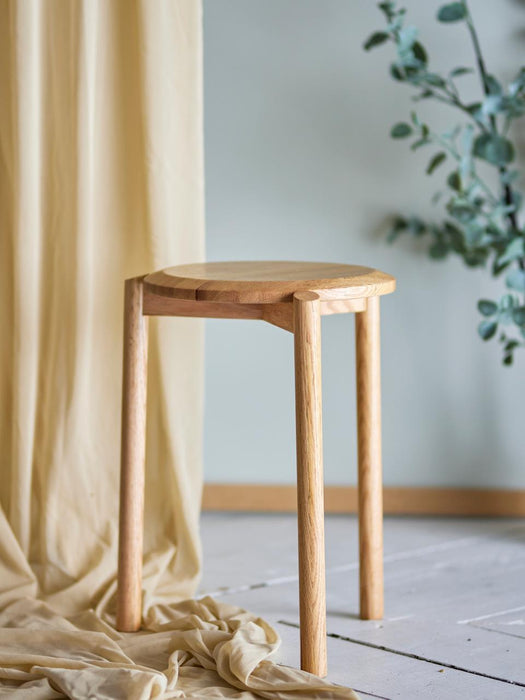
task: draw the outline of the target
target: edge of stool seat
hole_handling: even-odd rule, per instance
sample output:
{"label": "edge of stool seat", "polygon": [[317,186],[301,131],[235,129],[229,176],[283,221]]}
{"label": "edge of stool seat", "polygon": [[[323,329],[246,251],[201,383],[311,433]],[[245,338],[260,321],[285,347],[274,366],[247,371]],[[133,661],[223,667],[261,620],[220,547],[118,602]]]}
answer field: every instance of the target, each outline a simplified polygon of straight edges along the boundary
{"label": "edge of stool seat", "polygon": [[[156,295],[182,300],[217,302],[226,302],[238,304],[264,304],[292,302],[294,293],[306,291],[316,292],[322,300],[339,299],[353,299],[384,295],[394,292],[396,285],[395,277],[376,269],[360,266],[329,264],[319,264],[341,269],[348,268],[349,272],[347,276],[337,276],[320,279],[274,279],[249,280],[237,279],[212,279],[201,276],[184,276],[184,273],[194,267],[198,269],[208,266],[212,269],[213,263],[167,268],[148,274],[144,278],[144,286],[150,292]],[[290,261],[290,265],[303,265]],[[286,261],[275,261],[280,264]],[[239,261],[238,265],[246,264]]]}

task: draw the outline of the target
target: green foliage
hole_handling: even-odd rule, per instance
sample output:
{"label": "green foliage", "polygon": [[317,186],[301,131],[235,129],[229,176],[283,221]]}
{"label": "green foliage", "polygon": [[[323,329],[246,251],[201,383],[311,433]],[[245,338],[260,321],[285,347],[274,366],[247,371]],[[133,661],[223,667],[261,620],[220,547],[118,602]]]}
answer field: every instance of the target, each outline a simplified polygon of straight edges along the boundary
{"label": "green foliage", "polygon": [[374,32],[369,38],[364,45],[365,50],[368,50],[383,43],[389,39],[389,34],[385,32]]}
{"label": "green foliage", "polygon": [[454,2],[449,4],[442,6],[439,10],[437,14],[437,19],[442,22],[446,23],[449,22],[453,22],[465,19],[466,15],[466,8],[462,2]]}
{"label": "green foliage", "polygon": [[511,142],[507,139],[497,134],[484,133],[475,138],[473,149],[473,155],[494,165],[505,165],[514,159],[514,148]]}
{"label": "green foliage", "polygon": [[[503,364],[512,365],[516,348],[525,347],[525,303],[520,303],[519,295],[525,295],[525,230],[519,218],[523,195],[515,188],[520,171],[509,167],[515,160],[515,148],[508,131],[513,121],[525,115],[525,66],[520,68],[514,79],[506,86],[487,70],[472,16],[466,0],[448,3],[439,8],[436,18],[442,24],[458,23],[463,25],[471,40],[473,49],[473,66],[458,66],[445,75],[431,68],[427,52],[420,40],[417,28],[406,23],[406,12],[394,0],[378,3],[387,27],[372,34],[363,46],[367,51],[389,43],[395,50],[395,58],[390,67],[390,75],[397,82],[406,84],[415,91],[413,101],[435,101],[446,104],[463,117],[462,121],[444,133],[437,133],[412,110],[409,121],[396,123],[390,131],[391,138],[409,140],[411,150],[434,146],[426,167],[426,174],[442,173],[442,187],[432,199],[445,207],[442,222],[427,222],[416,216],[395,216],[387,239],[392,242],[404,234],[429,240],[428,253],[433,260],[442,260],[452,255],[459,256],[467,267],[485,267],[494,278],[504,274],[505,284],[509,291],[497,301],[483,299],[478,302],[478,309],[483,318],[477,328],[483,341],[497,336],[499,328],[505,327],[498,337],[503,350]],[[462,98],[461,78],[477,73],[481,87],[479,99],[468,103]],[[494,189],[493,178],[486,179],[487,168],[493,168],[499,185]]]}
{"label": "green foliage", "polygon": [[478,328],[478,332],[480,336],[483,340],[488,340],[494,336],[497,331],[498,325],[496,321],[492,321],[484,320],[479,323]]}
{"label": "green foliage", "polygon": [[432,174],[437,167],[446,159],[447,155],[445,151],[440,151],[432,157],[428,165],[426,172],[428,175]]}
{"label": "green foliage", "polygon": [[483,316],[488,316],[488,317],[492,316],[496,314],[498,310],[498,305],[494,301],[486,300],[479,300],[478,305],[478,309]]}
{"label": "green foliage", "polygon": [[412,129],[410,125],[406,123],[398,123],[392,127],[390,134],[392,138],[404,138],[410,136],[412,133]]}
{"label": "green foliage", "polygon": [[525,292],[525,270],[520,269],[510,271],[506,278],[506,283],[509,288],[522,292]]}

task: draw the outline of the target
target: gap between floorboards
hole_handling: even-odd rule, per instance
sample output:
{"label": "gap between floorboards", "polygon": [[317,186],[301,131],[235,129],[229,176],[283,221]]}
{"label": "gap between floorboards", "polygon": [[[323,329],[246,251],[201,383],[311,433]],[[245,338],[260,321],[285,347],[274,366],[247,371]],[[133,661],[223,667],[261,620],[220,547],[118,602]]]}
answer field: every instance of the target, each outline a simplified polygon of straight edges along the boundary
{"label": "gap between floorboards", "polygon": [[[448,551],[457,548],[469,546],[486,538],[486,535],[474,535],[440,543],[389,554],[384,556],[383,560],[385,564],[406,560],[437,552]],[[202,591],[200,595],[218,596],[229,595],[267,587],[297,582],[299,578],[297,574],[272,578],[266,581],[234,586],[227,586],[211,591]],[[354,571],[359,569],[359,562],[355,561],[348,564],[333,566],[326,569],[326,574],[341,573],[347,571]],[[517,524],[499,531],[504,534],[522,528],[523,524]]]}
{"label": "gap between floorboards", "polygon": [[[428,663],[445,668],[449,668],[458,671],[481,677],[519,687],[525,687],[525,683],[520,682],[476,671],[450,663],[428,658],[420,655],[399,650],[370,642],[348,637],[334,633],[327,633],[327,637],[367,647],[405,657]],[[283,620],[279,620],[277,623],[300,630],[300,626],[296,623]]]}

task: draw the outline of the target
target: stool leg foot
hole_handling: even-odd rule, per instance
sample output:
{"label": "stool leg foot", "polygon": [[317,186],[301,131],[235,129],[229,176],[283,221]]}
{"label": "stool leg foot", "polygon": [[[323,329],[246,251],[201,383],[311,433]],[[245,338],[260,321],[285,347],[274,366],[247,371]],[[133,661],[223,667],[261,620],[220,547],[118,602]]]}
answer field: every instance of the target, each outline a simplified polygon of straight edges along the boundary
{"label": "stool leg foot", "polygon": [[320,301],[318,295],[312,292],[302,292],[294,295],[294,327],[296,406],[298,525],[299,549],[300,634],[301,638],[301,668],[319,676],[325,676],[327,671],[326,648],[326,614],[323,479],[322,448],[321,361],[321,330]]}
{"label": "stool leg foot", "polygon": [[145,448],[147,365],[147,318],[142,314],[143,290],[142,277],[126,280],[125,287],[122,415],[120,497],[118,574],[116,628],[121,631],[135,631],[140,628],[142,604],[142,568]]}
{"label": "stool leg foot", "polygon": [[367,310],[355,314],[356,334],[357,419],[358,427],[358,500],[359,522],[360,578],[360,618],[365,619],[380,619],[383,615],[383,540],[382,521],[383,515],[382,492],[380,352],[380,324],[379,297],[372,297],[367,300]]}

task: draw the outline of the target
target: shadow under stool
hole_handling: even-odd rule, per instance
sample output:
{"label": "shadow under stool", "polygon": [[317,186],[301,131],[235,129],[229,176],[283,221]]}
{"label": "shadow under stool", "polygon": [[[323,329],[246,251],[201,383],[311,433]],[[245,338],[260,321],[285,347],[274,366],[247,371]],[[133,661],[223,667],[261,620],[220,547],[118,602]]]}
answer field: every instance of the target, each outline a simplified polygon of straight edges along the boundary
{"label": "shadow under stool", "polygon": [[206,263],[177,266],[125,281],[123,393],[117,616],[117,628],[122,631],[136,631],[141,625],[141,607],[147,363],[147,316],[178,316],[212,318],[261,319],[294,334],[296,403],[297,491],[301,658],[302,669],[321,676],[326,675],[326,618],[321,385],[321,316],[337,313],[355,313],[357,398],[360,615],[362,619],[380,619],[383,614],[383,568],[379,296],[395,291],[395,279],[389,275],[368,267],[328,263],[272,261]]}

